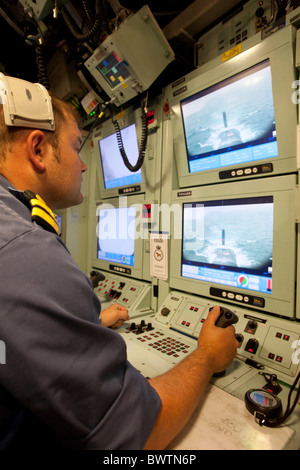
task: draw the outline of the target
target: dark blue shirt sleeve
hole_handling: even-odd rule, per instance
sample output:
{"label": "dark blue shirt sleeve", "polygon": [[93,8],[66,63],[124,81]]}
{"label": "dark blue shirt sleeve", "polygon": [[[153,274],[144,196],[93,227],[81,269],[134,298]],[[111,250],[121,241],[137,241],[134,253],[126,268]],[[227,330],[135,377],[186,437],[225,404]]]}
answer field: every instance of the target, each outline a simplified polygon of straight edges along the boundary
{"label": "dark blue shirt sleeve", "polygon": [[99,321],[100,305],[89,280],[76,265],[63,244],[56,236],[36,227],[11,241],[1,248],[0,282],[1,309],[0,313],[1,339],[6,343],[6,365],[1,370],[1,384],[20,404],[53,430],[65,447],[77,449],[141,449],[151,432],[161,406],[160,398],[148,382],[127,360],[125,341],[115,331],[101,326]]}

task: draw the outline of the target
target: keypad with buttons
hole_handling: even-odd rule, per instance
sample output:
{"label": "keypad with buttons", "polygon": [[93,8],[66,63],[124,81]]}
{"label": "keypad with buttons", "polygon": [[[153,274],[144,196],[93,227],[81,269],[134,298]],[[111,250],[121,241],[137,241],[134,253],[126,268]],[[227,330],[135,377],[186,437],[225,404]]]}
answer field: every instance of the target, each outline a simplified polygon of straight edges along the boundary
{"label": "keypad with buttons", "polygon": [[168,335],[162,331],[154,328],[150,322],[146,322],[145,320],[141,320],[140,323],[131,322],[131,325],[127,327],[125,331],[126,335],[131,334],[135,335],[137,337],[136,340],[140,343],[144,343],[144,345],[161,354],[165,356],[171,356],[175,358],[182,358],[186,355],[191,352],[191,345],[188,344],[177,337],[172,337]]}

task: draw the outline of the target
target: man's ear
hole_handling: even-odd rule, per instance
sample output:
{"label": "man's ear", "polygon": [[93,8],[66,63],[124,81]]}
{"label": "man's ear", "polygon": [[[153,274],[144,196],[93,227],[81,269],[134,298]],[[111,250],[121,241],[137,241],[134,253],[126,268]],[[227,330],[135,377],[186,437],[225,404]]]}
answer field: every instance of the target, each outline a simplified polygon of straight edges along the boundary
{"label": "man's ear", "polygon": [[45,159],[48,146],[46,140],[44,133],[40,130],[34,130],[28,135],[26,143],[27,145],[27,149],[28,155],[32,163],[38,170],[43,171],[46,169],[46,159]]}

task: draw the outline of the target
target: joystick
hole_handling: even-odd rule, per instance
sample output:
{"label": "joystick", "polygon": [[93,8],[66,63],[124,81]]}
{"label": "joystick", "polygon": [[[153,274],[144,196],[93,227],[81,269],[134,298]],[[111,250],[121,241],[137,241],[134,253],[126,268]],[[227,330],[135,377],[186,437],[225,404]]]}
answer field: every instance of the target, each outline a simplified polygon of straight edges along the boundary
{"label": "joystick", "polygon": [[230,325],[237,323],[239,319],[238,319],[237,315],[230,311],[228,308],[220,306],[220,313],[219,317],[216,322],[216,326],[223,328],[225,328]]}
{"label": "joystick", "polygon": [[[237,323],[239,319],[238,319],[237,315],[232,312],[228,308],[220,306],[220,314],[215,324],[216,326],[221,328],[225,328],[233,324]],[[225,375],[225,370],[214,374],[213,377],[221,377]],[[215,307],[213,307],[208,310],[210,311]]]}
{"label": "joystick", "polygon": [[90,279],[92,283],[94,289],[95,288],[97,287],[99,282],[105,279],[105,275],[102,273],[98,271],[94,270],[93,269],[90,273]]}

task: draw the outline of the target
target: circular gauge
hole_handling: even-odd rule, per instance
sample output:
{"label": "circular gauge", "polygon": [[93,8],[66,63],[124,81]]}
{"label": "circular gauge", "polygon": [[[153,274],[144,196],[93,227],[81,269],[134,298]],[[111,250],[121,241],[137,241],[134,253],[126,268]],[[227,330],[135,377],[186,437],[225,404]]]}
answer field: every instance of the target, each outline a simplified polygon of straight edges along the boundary
{"label": "circular gauge", "polygon": [[251,389],[246,392],[245,397],[245,404],[247,409],[250,413],[254,415],[260,413],[266,420],[278,418],[282,412],[282,404],[280,399],[275,395],[263,389]]}

